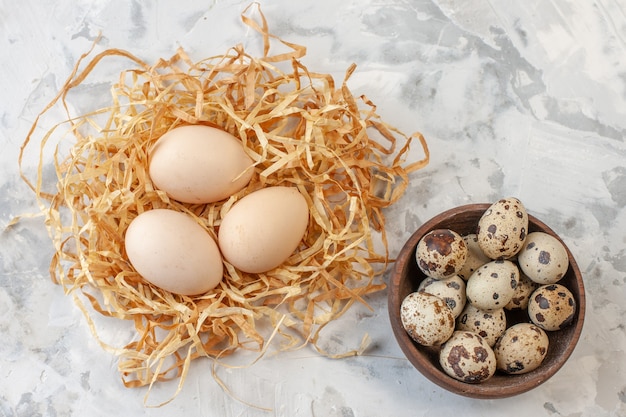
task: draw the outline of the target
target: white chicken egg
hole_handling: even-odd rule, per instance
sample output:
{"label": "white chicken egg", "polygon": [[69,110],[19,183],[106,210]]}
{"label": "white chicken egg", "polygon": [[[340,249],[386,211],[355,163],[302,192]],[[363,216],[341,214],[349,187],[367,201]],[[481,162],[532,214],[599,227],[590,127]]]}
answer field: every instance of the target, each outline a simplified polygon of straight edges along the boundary
{"label": "white chicken egg", "polygon": [[161,136],[150,151],[149,166],[149,175],[156,188],[166,192],[169,197],[180,202],[196,204],[204,204],[219,201],[229,197],[244,188],[250,181],[254,173],[252,160],[245,152],[239,140],[223,130],[203,125],[185,125],[171,130]]}
{"label": "white chicken egg", "polygon": [[236,268],[242,271],[250,273],[263,273],[277,267],[287,260],[297,248],[305,234],[308,226],[309,214],[308,205],[305,199],[295,187],[275,186],[261,189],[251,193],[236,202],[224,216],[219,226],[218,237],[219,246],[225,259]]}
{"label": "white chicken egg", "polygon": [[544,232],[534,232],[529,234],[519,255],[517,260],[522,271],[532,280],[540,284],[550,284],[555,283],[561,279],[565,274],[569,266],[569,260],[567,251],[561,242],[553,236]]}
{"label": "white chicken egg", "polygon": [[475,333],[467,331],[455,331],[448,341],[443,345],[439,355],[439,362],[445,372],[453,378],[466,383],[480,383],[486,381],[494,375],[496,370],[496,360],[495,355],[492,349],[485,341],[482,337]]}
{"label": "white chicken egg", "polygon": [[204,293],[216,287],[221,281],[223,274],[223,263],[217,244],[210,234],[187,214],[169,209],[155,209],[142,213],[132,220],[125,234],[125,247],[128,258],[135,269],[145,280],[169,292],[185,295],[194,295]]}

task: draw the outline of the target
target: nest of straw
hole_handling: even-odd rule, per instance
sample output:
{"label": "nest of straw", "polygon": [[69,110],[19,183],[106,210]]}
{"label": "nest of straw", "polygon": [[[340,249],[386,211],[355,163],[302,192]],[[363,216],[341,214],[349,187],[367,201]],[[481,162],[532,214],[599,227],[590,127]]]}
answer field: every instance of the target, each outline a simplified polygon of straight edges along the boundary
{"label": "nest of straw", "polygon": [[[91,58],[92,50],[83,55],[57,97],[42,112],[39,117],[58,104],[64,105],[69,119],[53,127],[40,140],[40,163],[35,182],[21,175],[37,195],[56,251],[50,265],[51,278],[75,298],[95,333],[92,313],[133,321],[137,336],[124,347],[115,348],[123,383],[129,387],[151,385],[164,379],[184,378],[191,362],[198,357],[220,358],[242,349],[264,352],[270,339],[279,336],[281,350],[311,344],[330,357],[360,354],[360,350],[331,355],[317,344],[321,329],[357,302],[366,304],[365,295],[384,289],[382,274],[390,261],[386,242],[384,209],[397,202],[406,189],[410,173],[427,165],[429,156],[426,142],[420,133],[408,136],[382,121],[374,104],[364,96],[354,97],[345,83],[356,67],[349,67],[342,83],[337,87],[331,75],[312,72],[301,61],[306,49],[270,35],[263,13],[257,22],[243,13],[241,19],[263,37],[264,56],[252,57],[239,45],[218,56],[194,63],[181,48],[172,58],[148,64],[127,51],[109,48]],[[306,198],[310,209],[310,224],[300,247],[282,266],[263,274],[245,274],[226,264],[223,282],[208,293],[192,297],[173,294],[148,284],[133,270],[124,251],[124,233],[130,222],[142,211],[164,207],[188,213],[215,236],[223,216],[237,200],[259,188],[276,185],[296,186]],[[149,149],[164,132],[183,124],[203,124],[218,127],[238,137],[255,164],[255,176],[248,186],[225,201],[203,205],[180,204],[152,186],[148,173]],[[113,86],[111,106],[86,115],[70,116],[66,100],[68,92],[82,84],[104,59],[122,56],[132,64]],[[43,167],[47,164],[44,148],[60,125],[67,125],[72,149],[62,155],[58,146],[53,155],[58,180],[56,193],[45,193],[42,188]],[[417,138],[425,157],[411,164],[404,161],[410,145]],[[39,116],[24,143],[19,159],[33,143]],[[275,41],[289,48],[288,52],[272,55],[269,47]],[[376,236],[382,241],[382,250],[376,250]]]}

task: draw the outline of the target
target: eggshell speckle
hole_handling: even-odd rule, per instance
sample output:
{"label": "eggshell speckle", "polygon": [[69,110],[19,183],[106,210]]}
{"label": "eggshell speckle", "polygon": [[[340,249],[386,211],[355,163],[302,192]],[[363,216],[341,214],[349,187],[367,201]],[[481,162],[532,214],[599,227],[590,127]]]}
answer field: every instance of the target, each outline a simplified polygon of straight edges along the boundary
{"label": "eggshell speckle", "polygon": [[539,367],[548,353],[549,341],[547,334],[541,328],[529,323],[520,323],[513,326],[509,327],[495,345],[494,350],[497,362],[497,369],[508,374],[521,374],[529,372]]}
{"label": "eggshell speckle", "polygon": [[551,235],[543,232],[534,232],[529,234],[523,247],[518,256],[518,262],[522,271],[532,280],[540,284],[550,284],[555,283],[561,279],[567,271],[569,264],[569,260],[567,252],[565,248],[560,241]]}
{"label": "eggshell speckle", "polygon": [[461,314],[466,303],[465,288],[465,282],[459,277],[456,275],[448,278],[440,280],[428,277],[421,282],[418,288],[418,292],[426,292],[439,297],[444,300],[451,309],[455,318]]}
{"label": "eggshell speckle", "polygon": [[185,125],[171,130],[161,136],[150,151],[149,168],[149,175],[156,188],[164,191],[171,198],[184,203],[201,204],[219,201],[229,197],[243,188],[248,184],[254,172],[252,168],[253,162],[245,152],[239,140],[223,130],[203,125]]}
{"label": "eggshell speckle", "polygon": [[405,329],[411,338],[416,342],[425,346],[435,346],[440,345],[446,341],[453,333],[455,323],[452,311],[444,301],[438,297],[428,293],[413,292],[406,296],[403,300],[400,311],[401,321]]}
{"label": "eggshell speckle", "polygon": [[492,310],[482,310],[477,308],[473,305],[468,303],[463,311],[457,319],[456,330],[461,330],[470,331],[479,334],[486,342],[490,346],[494,346],[497,340],[503,333],[506,329],[507,324],[506,315],[503,308]]}
{"label": "eggshell speckle", "polygon": [[526,310],[528,306],[529,300],[531,295],[540,285],[531,280],[521,271],[520,272],[519,280],[511,301],[505,306],[505,309],[510,310]]}
{"label": "eggshell speckle", "polygon": [[451,338],[442,346],[439,357],[440,364],[445,372],[451,377],[466,383],[480,383],[485,381],[492,377],[496,370],[496,360],[495,355],[491,347],[486,343],[482,337],[475,333],[466,331],[455,331]]}
{"label": "eggshell speckle", "polygon": [[129,260],[138,273],[147,281],[170,292],[185,295],[194,295],[206,292],[216,287],[222,279],[223,271],[222,259],[216,242],[206,230],[185,213],[167,209],[154,209],[141,214],[131,221],[125,234],[125,247]]}
{"label": "eggshell speckle", "polygon": [[576,309],[576,303],[571,291],[564,286],[559,284],[550,284],[538,287],[531,295],[528,306],[528,313],[532,322],[543,329],[549,331],[554,331],[559,330],[569,325],[572,321],[574,317]]}
{"label": "eggshell speckle", "polygon": [[416,259],[418,266],[423,273],[428,276],[437,279],[444,279],[456,275],[458,271],[462,268],[467,256],[467,247],[462,237],[457,233],[448,229],[436,229],[424,235],[418,244],[416,250]]}
{"label": "eggshell speckle", "polygon": [[466,285],[466,293],[467,301],[480,309],[487,310],[492,310],[502,308],[509,303],[513,296],[519,279],[519,271],[517,266],[513,262],[506,260],[495,260],[484,265],[472,274]]}
{"label": "eggshell speckle", "polygon": [[295,187],[275,186],[261,189],[249,194],[235,203],[225,215],[219,227],[218,236],[219,246],[225,259],[235,267],[242,271],[252,273],[262,273],[277,267],[287,260],[298,247],[307,229],[309,216],[308,205],[305,199]]}
{"label": "eggshell speckle", "polygon": [[484,254],[492,259],[504,259],[512,257],[520,251],[526,239],[528,228],[528,214],[523,204],[516,198],[511,197],[502,199],[492,204],[479,219],[477,231],[478,242]]}

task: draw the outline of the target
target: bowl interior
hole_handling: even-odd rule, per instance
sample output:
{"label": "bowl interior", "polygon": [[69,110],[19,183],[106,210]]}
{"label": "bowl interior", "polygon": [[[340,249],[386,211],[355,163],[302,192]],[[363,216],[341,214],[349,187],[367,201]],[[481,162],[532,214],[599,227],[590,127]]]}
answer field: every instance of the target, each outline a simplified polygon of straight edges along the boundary
{"label": "bowl interior", "polygon": [[[413,341],[403,328],[400,317],[400,306],[404,298],[410,293],[417,290],[418,284],[427,277],[419,270],[415,258],[415,249],[420,239],[431,230],[439,228],[448,228],[462,235],[475,233],[479,219],[490,204],[472,204],[451,209],[436,216],[421,226],[410,238],[401,250],[395,263],[390,280],[388,292],[388,309],[393,332],[402,350],[414,367],[430,380],[443,388],[460,395],[476,398],[501,398],[513,396],[527,391],[544,382],[558,371],[570,356],[581,334],[585,310],[585,299],[583,282],[579,269],[571,252],[559,237],[546,225],[529,214],[529,233],[539,231],[549,233],[561,241],[567,250],[569,258],[569,267],[567,273],[559,282],[571,291],[577,303],[577,310],[572,324],[561,330],[547,333],[550,341],[548,353],[541,366],[535,370],[522,375],[508,375],[497,372],[491,379],[479,384],[470,384],[458,381],[444,373],[439,364],[438,355],[439,349],[421,346]],[[512,313],[507,311],[507,323],[530,321],[524,311]]]}

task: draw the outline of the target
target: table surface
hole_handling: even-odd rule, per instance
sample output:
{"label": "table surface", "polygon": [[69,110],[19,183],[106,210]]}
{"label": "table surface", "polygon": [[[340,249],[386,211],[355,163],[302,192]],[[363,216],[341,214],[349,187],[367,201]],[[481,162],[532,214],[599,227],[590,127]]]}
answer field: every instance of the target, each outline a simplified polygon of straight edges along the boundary
{"label": "table surface", "polygon": [[[115,355],[103,349],[93,338],[85,318],[62,288],[51,282],[48,269],[53,249],[41,217],[27,216],[39,211],[33,195],[18,175],[18,150],[39,111],[54,97],[78,59],[101,33],[96,51],[108,48],[127,49],[148,62],[173,55],[180,46],[195,60],[221,54],[236,44],[258,45],[258,35],[239,20],[247,0],[152,2],[112,0],[60,0],[53,2],[0,0],[0,92],[0,285],[0,416],[184,415],[191,416],[451,416],[462,415],[499,416],[626,416],[626,3],[622,0],[524,0],[374,0],[260,1],[271,32],[285,40],[308,47],[303,62],[315,71],[333,74],[339,81],[352,62],[358,65],[349,85],[355,94],[367,94],[387,122],[406,132],[422,131],[432,152],[429,166],[413,174],[406,195],[387,212],[391,255],[395,255],[413,230],[437,213],[460,204],[491,201],[506,196],[518,196],[530,211],[560,234],[575,256],[584,276],[587,294],[587,316],[581,339],[569,361],[554,377],[528,393],[502,400],[477,400],[454,395],[429,382],[410,365],[396,344],[389,325],[384,291],[367,298],[372,310],[358,305],[329,329],[329,348],[355,349],[366,332],[372,343],[362,356],[331,360],[309,348],[267,357],[241,368],[216,367],[215,372],[229,392],[217,383],[210,360],[194,362],[179,395],[163,407],[151,407],[172,398],[177,382],[159,384],[150,390],[122,386]],[[132,337],[132,329],[122,320],[97,320],[98,331],[109,341],[122,344]],[[108,88],[118,74],[103,68],[91,85],[94,106],[106,104]],[[25,159],[25,173],[35,175],[35,159]],[[7,227],[16,216],[25,215],[15,226]],[[409,158],[421,157],[416,145]]]}

